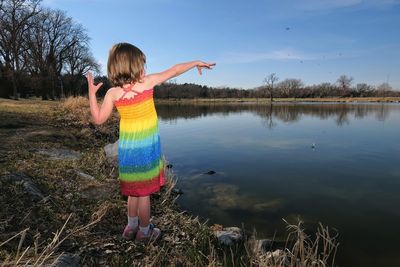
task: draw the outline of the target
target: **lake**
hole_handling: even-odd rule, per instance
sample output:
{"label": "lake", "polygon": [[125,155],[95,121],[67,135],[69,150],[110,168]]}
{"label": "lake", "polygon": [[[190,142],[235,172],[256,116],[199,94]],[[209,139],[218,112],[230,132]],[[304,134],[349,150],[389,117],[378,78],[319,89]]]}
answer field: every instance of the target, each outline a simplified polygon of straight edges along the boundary
{"label": "lake", "polygon": [[[178,180],[178,186],[184,193],[178,200],[179,206],[193,214],[225,226],[244,226],[248,229],[255,227],[259,238],[284,237],[286,233],[284,218],[294,224],[298,218],[304,221],[309,234],[314,232],[318,222],[338,230],[340,243],[336,260],[340,266],[400,266],[400,207],[400,104],[360,103],[354,104],[322,103],[309,103],[265,104],[238,103],[232,104],[157,104],[163,153],[172,165]],[[210,171],[216,171],[213,175],[205,174]]]}

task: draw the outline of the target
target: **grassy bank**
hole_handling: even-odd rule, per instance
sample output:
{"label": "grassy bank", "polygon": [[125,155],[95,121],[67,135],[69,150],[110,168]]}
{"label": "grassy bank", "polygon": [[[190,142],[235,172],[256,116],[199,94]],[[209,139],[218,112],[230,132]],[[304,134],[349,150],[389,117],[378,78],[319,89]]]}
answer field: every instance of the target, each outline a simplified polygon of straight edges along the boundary
{"label": "grassy bank", "polygon": [[[358,102],[363,103],[367,102],[388,103],[400,103],[400,97],[359,97],[339,98],[333,97],[331,98],[274,98],[273,102],[283,103],[288,102],[292,103],[295,102],[322,102],[345,103]],[[211,98],[185,99],[175,99],[171,98],[169,99],[156,99],[157,103],[172,103],[176,102],[183,103],[239,103],[243,102],[250,103],[271,103],[270,99],[266,98]]]}
{"label": "grassy bank", "polygon": [[[175,183],[173,172],[167,171],[168,183],[159,193],[152,195],[152,220],[163,232],[162,238],[154,243],[141,245],[121,239],[121,234],[126,222],[126,199],[120,195],[118,181],[111,177],[116,168],[108,164],[102,148],[107,143],[116,141],[118,135],[117,130],[118,115],[114,113],[110,121],[101,126],[94,126],[90,121],[88,102],[86,98],[71,98],[62,102],[31,100],[23,100],[19,101],[0,99],[0,136],[4,141],[0,143],[0,162],[1,176],[16,173],[23,173],[29,176],[45,197],[37,201],[26,193],[25,183],[15,183],[0,178],[1,193],[0,200],[2,207],[0,211],[0,266],[32,264],[36,265],[53,263],[63,252],[79,255],[81,265],[86,266],[283,266],[324,266],[333,260],[337,245],[335,238],[322,226],[309,238],[298,221],[288,225],[288,241],[285,248],[273,255],[268,252],[258,251],[255,234],[244,231],[244,238],[231,247],[221,246],[213,234],[213,229],[220,228],[218,225],[210,226],[203,220],[186,213],[175,204],[176,195],[172,193]],[[36,152],[41,149],[65,149],[79,152],[81,156],[79,160],[52,160],[42,154]],[[87,174],[92,178],[78,175],[77,171]]]}

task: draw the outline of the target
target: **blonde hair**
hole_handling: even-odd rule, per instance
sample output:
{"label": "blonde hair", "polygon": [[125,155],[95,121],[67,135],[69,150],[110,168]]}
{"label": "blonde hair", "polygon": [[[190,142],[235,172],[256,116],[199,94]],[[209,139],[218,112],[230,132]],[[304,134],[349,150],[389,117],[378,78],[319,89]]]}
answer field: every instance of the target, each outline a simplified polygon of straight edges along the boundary
{"label": "blonde hair", "polygon": [[144,73],[144,70],[146,62],[146,58],[144,54],[140,49],[133,45],[128,43],[118,43],[113,46],[110,50],[109,55],[107,66],[108,77],[111,82],[114,86],[119,86],[121,87],[125,84],[129,83],[142,82],[141,78]]}

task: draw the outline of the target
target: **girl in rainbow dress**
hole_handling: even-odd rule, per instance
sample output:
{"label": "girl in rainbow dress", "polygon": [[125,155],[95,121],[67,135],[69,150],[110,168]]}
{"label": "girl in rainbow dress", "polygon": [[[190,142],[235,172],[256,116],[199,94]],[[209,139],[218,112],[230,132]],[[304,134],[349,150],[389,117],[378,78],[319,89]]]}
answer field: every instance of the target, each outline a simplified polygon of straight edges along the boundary
{"label": "girl in rainbow dress", "polygon": [[92,73],[88,73],[87,77],[89,90],[89,98],[91,115],[94,123],[102,124],[109,118],[115,105],[120,115],[118,154],[120,190],[123,195],[128,197],[127,204],[128,222],[122,235],[126,239],[139,241],[156,240],[162,232],[150,222],[150,195],[159,191],[161,186],[165,185],[164,168],[160,146],[160,140],[157,116],[153,99],[153,93],[154,87],[193,68],[197,68],[201,76],[203,68],[210,69],[216,64],[197,61],[178,64],[162,72],[148,75],[145,74],[146,57],[140,49],[128,43],[120,43],[113,46],[110,51],[107,66],[108,78],[115,87],[108,89],[100,109],[97,102],[96,93],[103,83],[94,85]]}

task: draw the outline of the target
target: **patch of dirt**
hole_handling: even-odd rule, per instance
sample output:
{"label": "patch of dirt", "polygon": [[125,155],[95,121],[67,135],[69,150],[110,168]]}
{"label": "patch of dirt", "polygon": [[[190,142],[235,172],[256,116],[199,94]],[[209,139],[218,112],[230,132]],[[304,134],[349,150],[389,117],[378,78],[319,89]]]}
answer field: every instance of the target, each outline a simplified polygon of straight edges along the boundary
{"label": "patch of dirt", "polygon": [[91,183],[85,186],[83,186],[79,193],[80,193],[81,197],[83,198],[95,200],[106,200],[114,198],[115,196],[119,194],[119,184],[117,180],[109,180],[101,183]]}

